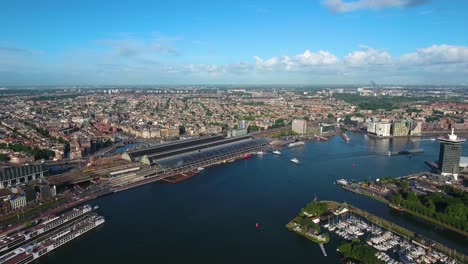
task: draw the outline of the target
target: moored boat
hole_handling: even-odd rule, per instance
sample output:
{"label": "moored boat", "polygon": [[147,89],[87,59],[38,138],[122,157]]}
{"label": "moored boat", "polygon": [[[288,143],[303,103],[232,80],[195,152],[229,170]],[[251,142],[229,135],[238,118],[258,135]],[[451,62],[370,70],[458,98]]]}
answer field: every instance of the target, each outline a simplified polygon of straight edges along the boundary
{"label": "moored boat", "polygon": [[301,162],[296,158],[292,158],[290,161],[294,163],[298,164]]}

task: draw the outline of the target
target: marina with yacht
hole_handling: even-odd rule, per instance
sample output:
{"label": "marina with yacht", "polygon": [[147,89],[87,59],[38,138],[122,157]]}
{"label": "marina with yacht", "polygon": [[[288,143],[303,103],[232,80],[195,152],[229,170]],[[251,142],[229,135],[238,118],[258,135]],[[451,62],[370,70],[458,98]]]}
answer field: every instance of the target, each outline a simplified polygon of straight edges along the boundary
{"label": "marina with yacht", "polygon": [[[468,259],[465,255],[454,252],[443,245],[425,238],[411,231],[392,223],[345,203],[339,203],[331,201],[314,201],[304,207],[298,217],[294,218],[287,226],[287,228],[317,243],[325,243],[326,239],[338,239],[344,242],[349,241],[353,243],[361,243],[372,248],[376,260],[382,263],[394,264],[425,263],[445,263],[449,264],[462,263],[467,263]],[[330,233],[325,233],[319,234],[321,229]],[[311,210],[315,212],[311,214]]]}
{"label": "marina with yacht", "polygon": [[333,219],[331,224],[325,224],[324,227],[343,239],[351,241],[355,239],[359,239],[378,251],[374,254],[377,258],[385,263],[393,264],[426,263],[461,263],[443,253],[437,251],[424,241],[420,240],[413,240],[403,236],[370,222],[359,216],[349,212],[347,215]]}

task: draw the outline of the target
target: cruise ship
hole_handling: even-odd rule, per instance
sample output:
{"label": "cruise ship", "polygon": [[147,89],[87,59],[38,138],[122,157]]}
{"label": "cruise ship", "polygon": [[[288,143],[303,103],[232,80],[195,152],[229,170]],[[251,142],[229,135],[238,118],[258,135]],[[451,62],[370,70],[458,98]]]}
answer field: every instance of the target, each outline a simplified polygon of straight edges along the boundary
{"label": "cruise ship", "polygon": [[16,247],[24,243],[29,240],[38,236],[42,234],[50,231],[66,223],[79,217],[92,211],[94,209],[89,205],[85,205],[79,208],[75,208],[71,211],[61,215],[48,220],[44,222],[34,226],[26,230],[21,231],[11,235],[2,237],[0,240],[0,253]]}
{"label": "cruise ship", "polygon": [[296,158],[292,158],[290,161],[294,163],[299,164],[300,163],[298,159]]}
{"label": "cruise ship", "polygon": [[281,155],[281,152],[279,150],[275,150],[271,153],[278,155]]}
{"label": "cruise ship", "polygon": [[96,215],[91,215],[82,220],[78,221],[69,227],[62,230],[40,242],[26,245],[0,256],[0,264],[26,264],[35,260],[72,240],[104,223],[105,221],[104,217]]}

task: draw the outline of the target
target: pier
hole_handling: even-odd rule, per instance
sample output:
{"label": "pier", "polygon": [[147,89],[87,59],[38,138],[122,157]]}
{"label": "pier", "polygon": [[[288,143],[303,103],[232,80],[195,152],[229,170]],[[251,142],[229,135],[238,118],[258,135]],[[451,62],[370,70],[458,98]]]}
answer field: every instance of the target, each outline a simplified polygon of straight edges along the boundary
{"label": "pier", "polygon": [[323,243],[320,243],[319,245],[321,249],[324,256],[327,257],[327,254],[325,249],[323,245]]}

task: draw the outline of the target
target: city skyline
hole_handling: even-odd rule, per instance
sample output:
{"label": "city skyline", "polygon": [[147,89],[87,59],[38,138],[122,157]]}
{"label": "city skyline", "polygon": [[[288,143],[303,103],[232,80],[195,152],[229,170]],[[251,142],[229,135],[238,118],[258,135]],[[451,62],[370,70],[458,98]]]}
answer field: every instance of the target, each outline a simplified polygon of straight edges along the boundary
{"label": "city skyline", "polygon": [[359,0],[355,1],[328,0],[324,1],[298,1],[286,4],[240,1],[233,3],[203,2],[193,6],[187,1],[164,3],[140,2],[137,6],[115,1],[112,5],[104,2],[57,3],[53,1],[31,2],[27,8],[17,2],[1,4],[5,11],[0,20],[5,26],[0,31],[0,85],[11,85],[158,84],[360,84],[373,80],[378,83],[419,84],[445,84],[468,85],[468,37],[463,32],[467,20],[463,13],[468,4],[462,1],[387,0],[383,1]]}

